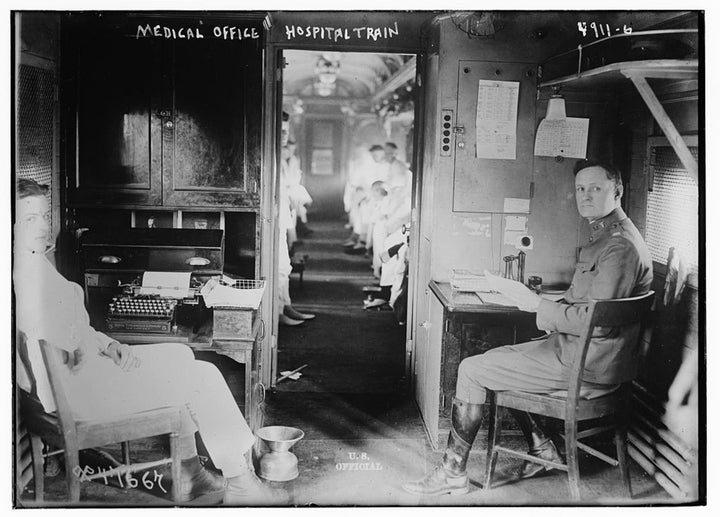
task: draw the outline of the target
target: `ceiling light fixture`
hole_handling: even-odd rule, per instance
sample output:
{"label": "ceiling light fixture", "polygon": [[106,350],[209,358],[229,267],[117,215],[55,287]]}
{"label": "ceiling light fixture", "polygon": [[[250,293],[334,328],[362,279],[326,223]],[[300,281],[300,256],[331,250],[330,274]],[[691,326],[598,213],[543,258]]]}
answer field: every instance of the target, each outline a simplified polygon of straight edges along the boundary
{"label": "ceiling light fixture", "polygon": [[565,98],[560,93],[560,87],[553,87],[553,93],[549,100],[545,119],[550,120],[566,120]]}

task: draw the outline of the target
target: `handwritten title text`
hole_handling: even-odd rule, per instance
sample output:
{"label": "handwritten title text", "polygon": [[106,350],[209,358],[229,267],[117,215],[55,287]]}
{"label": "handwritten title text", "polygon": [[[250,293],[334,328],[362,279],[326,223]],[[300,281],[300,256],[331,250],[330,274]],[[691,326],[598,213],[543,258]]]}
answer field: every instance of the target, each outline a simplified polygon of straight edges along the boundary
{"label": "handwritten title text", "polygon": [[357,40],[374,41],[390,39],[399,36],[399,29],[396,21],[391,26],[375,27],[364,26],[351,28],[343,27],[339,28],[323,26],[307,26],[285,25],[285,33],[287,40],[307,39],[320,40],[324,40],[336,42],[346,40]]}

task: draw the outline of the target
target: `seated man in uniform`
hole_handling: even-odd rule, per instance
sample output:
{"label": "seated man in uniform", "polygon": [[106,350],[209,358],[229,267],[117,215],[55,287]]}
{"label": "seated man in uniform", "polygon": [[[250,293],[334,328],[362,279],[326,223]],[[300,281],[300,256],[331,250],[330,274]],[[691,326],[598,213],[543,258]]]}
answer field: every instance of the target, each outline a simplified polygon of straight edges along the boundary
{"label": "seated man in uniform", "polygon": [[[17,184],[13,282],[16,301],[16,327],[24,336],[32,371],[26,371],[18,360],[17,384],[28,392],[30,388],[29,379],[34,377],[38,396],[47,412],[55,411],[53,396],[38,345],[40,339],[68,352],[74,363],[63,379],[72,411],[78,419],[101,419],[173,405],[184,405],[187,409],[179,438],[182,476],[180,480],[183,503],[202,497],[203,504],[221,502],[230,505],[261,505],[277,503],[278,494],[266,487],[249,468],[245,454],[256,441],[222,375],[213,364],[195,359],[192,351],[185,345],[170,343],[129,347],[90,327],[81,286],[68,281],[57,272],[45,256],[51,235],[47,220],[49,208],[46,196],[47,187],[27,179],[19,179]],[[207,470],[198,461],[195,439],[196,430],[200,435],[215,465],[222,470],[224,478]]]}
{"label": "seated man in uniform", "polygon": [[[584,160],[575,167],[575,187],[578,212],[590,222],[590,242],[582,248],[570,288],[561,302],[552,302],[541,298],[530,290],[519,295],[503,292],[522,310],[536,313],[536,326],[550,334],[543,340],[497,348],[482,354],[466,358],[460,365],[451,418],[452,426],[442,463],[421,480],[406,483],[403,488],[410,492],[423,495],[462,494],[469,490],[466,466],[470,450],[482,422],[482,405],[486,399],[486,389],[495,391],[512,390],[540,393],[550,393],[566,389],[569,372],[580,335],[586,325],[588,299],[603,300],[630,297],[648,293],[653,276],[651,256],[639,232],[620,207],[623,186],[619,171],[605,164]],[[615,337],[592,341],[589,347],[581,395],[588,397],[610,391],[618,384],[632,379],[635,375],[634,342],[630,331],[619,331]],[[530,455],[554,461],[560,460],[556,447],[527,412],[512,411],[528,442]],[[545,471],[546,466],[526,461],[521,470],[521,477],[529,477]]]}

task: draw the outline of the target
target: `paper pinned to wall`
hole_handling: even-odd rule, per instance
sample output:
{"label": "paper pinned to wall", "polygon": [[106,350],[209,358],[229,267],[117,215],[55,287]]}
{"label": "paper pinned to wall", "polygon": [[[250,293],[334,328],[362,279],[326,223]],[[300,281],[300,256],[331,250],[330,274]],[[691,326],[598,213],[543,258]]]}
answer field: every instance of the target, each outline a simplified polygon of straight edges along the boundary
{"label": "paper pinned to wall", "polygon": [[505,213],[530,213],[530,200],[523,198],[504,198],[503,211]]}
{"label": "paper pinned to wall", "polygon": [[558,156],[583,159],[586,157],[589,125],[589,118],[570,118],[554,120],[543,119],[539,125],[536,135],[534,155],[539,156]]}
{"label": "paper pinned to wall", "polygon": [[523,230],[519,231],[509,230],[504,231],[504,237],[503,244],[507,245],[516,246],[520,238],[527,233]]}
{"label": "paper pinned to wall", "polygon": [[509,231],[525,231],[527,226],[527,216],[505,216],[505,229]]}
{"label": "paper pinned to wall", "polygon": [[503,81],[479,80],[476,116],[476,158],[503,159],[516,159],[517,124],[517,115],[520,83],[515,81]]}

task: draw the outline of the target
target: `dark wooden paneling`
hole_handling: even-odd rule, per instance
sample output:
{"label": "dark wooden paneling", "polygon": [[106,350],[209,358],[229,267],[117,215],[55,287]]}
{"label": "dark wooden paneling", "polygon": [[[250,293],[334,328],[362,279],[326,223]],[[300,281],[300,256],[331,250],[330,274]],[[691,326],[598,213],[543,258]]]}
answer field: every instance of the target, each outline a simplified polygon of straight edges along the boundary
{"label": "dark wooden paneling", "polygon": [[165,92],[162,103],[169,112],[163,123],[163,204],[170,206],[259,206],[258,185],[260,166],[259,149],[260,145],[261,71],[261,51],[258,45],[211,39],[174,42],[172,56],[168,56],[166,73],[171,79],[171,89]]}
{"label": "dark wooden paneling", "polygon": [[127,38],[115,31],[112,23],[86,17],[83,24],[78,20],[71,24],[66,67],[76,70],[72,89],[75,95],[77,152],[74,171],[68,171],[71,177],[70,202],[81,204],[121,204],[156,205],[161,203],[160,158],[160,120],[154,113],[155,96],[160,84],[159,67],[162,42],[156,40]]}

